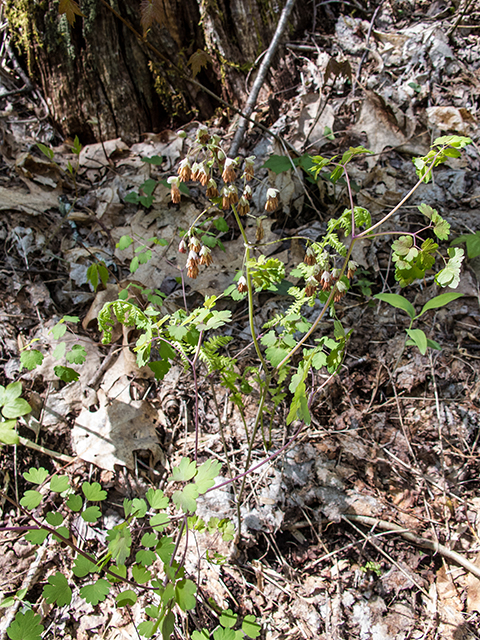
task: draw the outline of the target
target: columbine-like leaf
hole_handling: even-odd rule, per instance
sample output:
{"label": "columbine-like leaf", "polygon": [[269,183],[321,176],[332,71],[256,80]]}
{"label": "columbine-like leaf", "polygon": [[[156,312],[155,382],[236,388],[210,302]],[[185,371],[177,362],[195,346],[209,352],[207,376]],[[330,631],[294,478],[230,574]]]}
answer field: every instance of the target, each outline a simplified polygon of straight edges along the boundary
{"label": "columbine-like leaf", "polygon": [[58,343],[54,350],[52,355],[55,359],[60,360],[64,356],[66,349],[66,343],[62,341],[62,342]]}
{"label": "columbine-like leaf", "polygon": [[62,524],[62,523],[64,519],[62,514],[58,512],[49,512],[46,514],[46,518],[47,522],[50,526],[57,527]]}
{"label": "columbine-like leaf", "polygon": [[77,344],[72,347],[71,351],[66,354],[67,361],[71,364],[77,364],[79,365],[84,363],[86,359],[87,353],[85,349],[82,345]]}
{"label": "columbine-like leaf", "polygon": [[97,506],[90,506],[85,509],[81,514],[83,520],[88,523],[95,523],[101,516],[101,509]]}
{"label": "columbine-like leaf", "polygon": [[160,539],[156,548],[157,554],[164,563],[169,563],[175,548],[175,544],[170,536],[165,536]]}
{"label": "columbine-like leaf", "polygon": [[20,501],[20,505],[30,510],[35,508],[41,503],[42,499],[42,495],[39,491],[29,490],[24,493],[24,495]]}
{"label": "columbine-like leaf", "polygon": [[228,609],[223,611],[219,619],[220,624],[225,628],[232,628],[236,623],[238,616],[230,609]]}
{"label": "columbine-like leaf", "polygon": [[42,594],[43,596],[49,604],[56,604],[61,607],[70,604],[72,597],[72,592],[69,586],[66,578],[61,572],[57,572],[56,574],[48,578],[48,585],[45,585]]}
{"label": "columbine-like leaf", "polygon": [[464,253],[463,249],[453,248],[448,249],[449,258],[446,267],[439,272],[435,277],[435,281],[441,286],[444,287],[448,286],[452,288],[456,288],[460,281],[460,275],[461,265],[464,258]]}
{"label": "columbine-like leaf", "polygon": [[195,477],[195,484],[198,490],[199,494],[203,494],[210,488],[214,486],[216,478],[220,472],[222,464],[219,461],[208,460],[198,468],[197,474]]}
{"label": "columbine-like leaf", "polygon": [[195,461],[191,461],[185,457],[181,459],[181,460],[178,466],[177,466],[172,469],[172,474],[167,480],[172,481],[178,482],[187,481],[194,477],[197,469]]}
{"label": "columbine-like leaf", "polygon": [[25,613],[17,612],[15,619],[7,629],[7,634],[10,640],[40,640],[44,628],[41,624],[41,616],[36,614],[31,610],[27,610]]}
{"label": "columbine-like leaf", "polygon": [[155,490],[151,488],[147,492],[145,497],[148,501],[152,509],[158,510],[165,509],[168,505],[169,499],[164,495],[163,491],[159,489]]}
{"label": "columbine-like leaf", "polygon": [[95,606],[100,602],[104,601],[110,590],[110,586],[111,586],[107,580],[101,578],[96,582],[85,586],[80,589],[80,596],[86,600],[86,602]]}
{"label": "columbine-like leaf", "polygon": [[116,598],[116,602],[117,606],[121,607],[126,606],[133,606],[137,600],[137,596],[133,590],[129,589],[117,594]]}
{"label": "columbine-like leaf", "polygon": [[17,398],[10,402],[9,402],[3,406],[2,411],[5,418],[10,419],[15,419],[21,416],[23,416],[31,412],[32,409],[28,402],[22,398]]}
{"label": "columbine-like leaf", "polygon": [[67,505],[71,510],[75,512],[79,512],[82,509],[83,503],[81,496],[77,495],[70,495],[67,499]]}
{"label": "columbine-like leaf", "polygon": [[0,421],[0,443],[4,444],[9,445],[19,444],[19,437],[15,429],[17,421],[15,420],[9,420],[5,421]]}
{"label": "columbine-like leaf", "polygon": [[40,529],[29,530],[24,536],[27,541],[33,544],[38,545],[43,544],[43,543],[49,534],[48,530]]}
{"label": "columbine-like leaf", "polygon": [[139,584],[144,584],[150,581],[152,575],[150,571],[146,569],[141,565],[136,564],[132,566],[132,574],[133,580]]}
{"label": "columbine-like leaf", "polygon": [[107,534],[108,548],[114,560],[119,564],[124,564],[126,559],[130,556],[131,543],[132,543],[130,530],[127,526],[122,528],[116,528],[109,530]]}
{"label": "columbine-like leaf", "polygon": [[404,297],[397,294],[382,293],[374,296],[376,298],[382,301],[386,302],[392,306],[403,310],[409,315],[411,319],[415,318],[415,310],[412,304],[406,299]]}
{"label": "columbine-like leaf", "polygon": [[243,621],[242,625],[242,629],[245,634],[250,638],[256,639],[259,636],[261,631],[261,627],[256,621],[255,616],[251,615],[246,615]]}
{"label": "columbine-like leaf", "polygon": [[67,384],[71,382],[79,380],[79,373],[72,368],[58,365],[54,367],[54,371],[55,375]]}
{"label": "columbine-like leaf", "polygon": [[99,572],[98,566],[83,556],[78,554],[76,559],[72,570],[75,576],[81,578],[86,576],[91,573],[95,573]]}
{"label": "columbine-like leaf", "polygon": [[147,567],[151,565],[155,562],[156,558],[156,554],[152,551],[148,549],[140,549],[136,554],[136,562],[141,564],[142,566]]}
{"label": "columbine-like leaf", "polygon": [[101,489],[101,485],[96,482],[92,483],[84,482],[82,485],[82,491],[87,499],[88,500],[93,502],[98,501],[104,501],[107,497],[107,492]]}
{"label": "columbine-like leaf", "polygon": [[196,498],[198,497],[199,493],[197,486],[193,484],[189,484],[184,487],[182,491],[175,491],[172,496],[172,499],[178,508],[180,508],[186,513],[191,513],[195,512],[197,507]]}
{"label": "columbine-like leaf", "polygon": [[62,493],[68,489],[70,485],[69,484],[69,480],[68,476],[60,476],[54,475],[50,482],[50,490],[57,493]]}
{"label": "columbine-like leaf", "polygon": [[146,504],[145,500],[136,498],[132,502],[131,509],[129,513],[137,518],[142,518],[146,515],[148,508],[147,504]]}
{"label": "columbine-like leaf", "polygon": [[164,513],[158,513],[150,518],[149,522],[151,527],[156,531],[161,532],[163,531],[170,521],[170,519],[168,515]]}
{"label": "columbine-like leaf", "polygon": [[184,579],[177,582],[175,586],[176,601],[180,608],[184,611],[190,610],[194,608],[196,604],[196,600],[195,596],[197,588],[195,584],[190,580]]}
{"label": "columbine-like leaf", "polygon": [[34,370],[38,366],[42,364],[44,357],[40,351],[31,349],[33,350],[25,350],[21,352],[20,357],[20,362],[22,366],[28,370]]}
{"label": "columbine-like leaf", "polygon": [[157,543],[158,542],[158,538],[156,534],[154,533],[148,532],[143,535],[141,541],[141,545],[148,548],[150,547],[154,547]]}
{"label": "columbine-like leaf", "polygon": [[49,473],[45,468],[41,467],[37,469],[32,467],[31,467],[29,471],[23,473],[24,478],[29,482],[35,484],[41,485],[45,481],[49,474]]}

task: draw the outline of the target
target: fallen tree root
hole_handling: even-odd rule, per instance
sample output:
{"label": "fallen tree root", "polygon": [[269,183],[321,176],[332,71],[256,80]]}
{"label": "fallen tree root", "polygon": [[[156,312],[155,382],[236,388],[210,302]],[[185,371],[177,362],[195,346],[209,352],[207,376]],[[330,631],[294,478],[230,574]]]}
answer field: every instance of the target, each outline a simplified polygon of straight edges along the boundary
{"label": "fallen tree root", "polygon": [[478,567],[460,554],[438,543],[419,536],[404,528],[396,524],[368,516],[356,515],[348,515],[342,516],[347,520],[369,526],[373,526],[384,531],[388,530],[397,533],[405,539],[420,547],[437,553],[461,566],[480,580],[480,567]]}

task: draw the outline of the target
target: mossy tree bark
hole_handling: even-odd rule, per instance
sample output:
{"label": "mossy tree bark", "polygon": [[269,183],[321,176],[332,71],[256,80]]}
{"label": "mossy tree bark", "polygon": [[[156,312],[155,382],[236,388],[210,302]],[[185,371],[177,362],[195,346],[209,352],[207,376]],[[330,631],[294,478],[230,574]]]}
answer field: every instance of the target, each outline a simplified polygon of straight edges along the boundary
{"label": "mossy tree bark", "polygon": [[[137,141],[142,133],[161,130],[175,118],[185,122],[193,118],[206,119],[212,115],[218,103],[177,71],[192,76],[187,60],[199,49],[210,54],[211,62],[201,70],[196,79],[226,100],[241,105],[245,97],[245,74],[258,57],[268,46],[275,30],[282,8],[280,0],[162,0],[162,24],[155,23],[148,32],[148,41],[164,56],[163,60],[155,55],[102,0],[78,0],[84,17],[77,17],[73,28],[58,10],[58,2],[53,0],[6,0],[6,10],[14,43],[24,56],[32,79],[41,85],[55,121],[63,135],[78,135],[83,143],[120,136],[127,142]],[[119,16],[141,33],[140,0],[106,0]],[[299,9],[290,20],[291,31],[303,25]]]}

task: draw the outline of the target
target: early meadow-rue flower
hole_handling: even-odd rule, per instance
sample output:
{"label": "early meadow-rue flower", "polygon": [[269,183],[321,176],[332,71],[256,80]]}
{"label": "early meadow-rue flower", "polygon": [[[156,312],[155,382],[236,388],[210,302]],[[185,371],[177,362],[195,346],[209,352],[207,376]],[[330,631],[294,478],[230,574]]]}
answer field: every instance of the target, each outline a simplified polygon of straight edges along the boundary
{"label": "early meadow-rue flower", "polygon": [[212,179],[211,178],[207,184],[206,195],[209,198],[218,197],[219,193],[218,188],[216,182]]}
{"label": "early meadow-rue flower", "polygon": [[191,167],[191,180],[194,181],[198,181],[198,177],[200,165],[195,161]]}
{"label": "early meadow-rue flower", "polygon": [[222,175],[222,178],[224,181],[226,183],[235,181],[236,177],[235,166],[236,168],[236,161],[230,158],[226,158]]}
{"label": "early meadow-rue flower", "polygon": [[171,188],[171,196],[172,202],[178,204],[181,200],[181,195],[179,187],[180,178],[177,176],[172,176],[167,179],[167,181]]}
{"label": "early meadow-rue flower", "polygon": [[238,203],[239,199],[238,195],[238,191],[235,185],[231,185],[228,187],[229,193],[229,203],[230,205]]}
{"label": "early meadow-rue flower", "polygon": [[306,250],[305,256],[303,261],[306,265],[311,266],[315,265],[316,263],[316,255],[314,250],[310,245]]}
{"label": "early meadow-rue flower", "polygon": [[254,175],[254,162],[256,158],[255,156],[250,156],[245,159],[244,170],[244,174],[243,174],[246,181],[249,181],[253,179]]}
{"label": "early meadow-rue flower", "polygon": [[338,268],[333,268],[331,272],[332,279],[335,281],[336,279],[337,281],[339,277],[341,272],[342,271]]}
{"label": "early meadow-rue flower", "polygon": [[238,203],[238,213],[243,216],[249,213],[250,211],[250,205],[248,201],[245,197],[246,196],[242,195]]}
{"label": "early meadow-rue flower", "polygon": [[222,197],[222,209],[227,211],[230,207],[229,194],[229,187],[225,186],[224,186],[221,191]]}
{"label": "early meadow-rue flower", "polygon": [[355,261],[351,260],[348,262],[347,269],[347,278],[350,279],[355,273],[359,265]]}
{"label": "early meadow-rue flower", "polygon": [[313,275],[307,279],[305,293],[307,297],[310,297],[315,294],[318,284],[316,279]]}
{"label": "early meadow-rue flower", "polygon": [[238,292],[243,293],[245,293],[248,289],[246,278],[242,275],[239,279],[237,283],[237,288]]}
{"label": "early meadow-rue flower", "polygon": [[278,197],[279,191],[274,188],[269,188],[267,191],[267,198],[265,206],[265,210],[268,212],[272,212],[276,210],[279,202]]}
{"label": "early meadow-rue flower", "polygon": [[249,184],[244,187],[243,194],[243,196],[248,200],[250,200],[252,197],[252,190]]}
{"label": "early meadow-rue flower", "polygon": [[196,141],[203,145],[206,145],[210,139],[210,136],[206,127],[202,126],[198,128],[196,135]]}
{"label": "early meadow-rue flower", "polygon": [[206,169],[204,164],[203,162],[199,164],[198,176],[198,180],[201,184],[202,186],[206,186],[210,178],[209,174]]}
{"label": "early meadow-rue flower", "polygon": [[192,173],[191,168],[190,162],[188,158],[185,158],[180,164],[178,170],[178,176],[181,182],[186,182],[190,181]]}
{"label": "early meadow-rue flower", "polygon": [[337,302],[344,296],[347,290],[347,285],[341,280],[336,283],[336,288],[334,297],[334,301]]}
{"label": "early meadow-rue flower", "polygon": [[224,152],[219,148],[217,152],[217,159],[219,163],[223,165],[226,159],[226,156]]}
{"label": "early meadow-rue flower", "polygon": [[183,254],[187,253],[187,244],[185,240],[185,238],[182,238],[179,244],[178,251]]}
{"label": "early meadow-rue flower", "polygon": [[323,271],[323,272],[320,278],[320,283],[322,287],[322,290],[326,291],[331,289],[333,283],[333,279],[331,273],[328,271]]}
{"label": "early meadow-rue flower", "polygon": [[192,279],[196,279],[198,276],[199,272],[199,268],[197,263],[189,261],[187,261],[187,276],[191,278]]}
{"label": "early meadow-rue flower", "polygon": [[201,246],[201,244],[199,240],[196,236],[192,236],[190,239],[189,244],[189,248],[191,252],[199,253]]}
{"label": "early meadow-rue flower", "polygon": [[204,245],[203,245],[201,249],[199,254],[200,258],[200,264],[205,266],[209,266],[213,263],[213,259],[212,255],[211,250],[208,246]]}

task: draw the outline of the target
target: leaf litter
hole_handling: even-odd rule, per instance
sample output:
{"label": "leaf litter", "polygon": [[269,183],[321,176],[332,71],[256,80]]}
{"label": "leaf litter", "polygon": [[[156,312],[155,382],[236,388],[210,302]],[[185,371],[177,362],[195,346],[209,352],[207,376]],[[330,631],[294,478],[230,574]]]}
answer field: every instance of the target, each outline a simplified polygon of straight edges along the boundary
{"label": "leaf litter", "polygon": [[[424,328],[444,346],[434,362],[403,346],[401,314],[384,306],[372,309],[359,286],[356,302],[337,307],[344,326],[356,328],[343,369],[313,405],[313,423],[289,453],[249,477],[244,505],[245,539],[239,548],[210,540],[208,548],[237,558],[233,565],[206,567],[206,587],[221,606],[232,605],[265,615],[267,638],[392,638],[474,637],[478,621],[478,580],[438,556],[423,554],[399,537],[363,527],[364,538],[342,518],[357,515],[398,523],[426,538],[436,537],[463,554],[478,554],[478,466],[476,450],[480,416],[478,404],[478,277],[470,273],[464,299],[426,319]],[[129,483],[116,481],[122,470],[149,481],[192,449],[191,412],[192,381],[181,369],[159,386],[135,365],[128,334],[116,331],[118,354],[107,354],[100,345],[93,320],[99,307],[121,289],[136,247],[121,252],[113,247],[127,234],[140,243],[160,235],[168,244],[155,248],[155,259],[139,265],[133,277],[141,287],[166,289],[165,308],[171,312],[185,304],[177,281],[179,264],[175,236],[198,214],[199,195],[193,192],[174,210],[168,203],[168,188],[158,185],[151,209],[126,203],[125,196],[149,179],[164,178],[181,159],[183,141],[172,132],[151,135],[129,149],[120,139],[83,147],[78,180],[88,187],[83,211],[63,209],[58,197],[64,184],[54,166],[35,153],[33,142],[39,134],[18,123],[8,131],[11,143],[0,185],[0,207],[10,215],[0,223],[5,247],[1,277],[5,285],[0,308],[5,380],[21,377],[28,392],[44,400],[33,427],[43,444],[56,445],[111,474],[111,488],[127,496]],[[297,94],[283,105],[283,111],[272,128],[300,153],[333,153],[361,142],[375,153],[351,173],[359,187],[358,202],[376,214],[397,203],[415,176],[408,156],[423,154],[432,136],[453,132],[476,137],[479,85],[475,70],[478,42],[475,32],[464,28],[447,37],[448,22],[431,21],[426,6],[418,5],[420,22],[398,17],[394,4],[383,4],[368,43],[369,54],[352,96],[349,90],[365,47],[369,21],[347,16],[335,18],[334,37],[320,29],[311,54],[299,56],[293,42],[287,51],[303,75]],[[294,235],[300,226],[305,234],[320,234],[339,196],[328,183],[319,188],[312,207],[306,194],[306,174],[299,166],[277,173],[262,166],[270,155],[286,156],[283,146],[262,137],[252,144],[263,183],[253,193],[257,207],[269,186],[280,188],[284,218],[266,220],[267,241]],[[423,185],[412,203],[435,205],[457,233],[470,233],[478,225],[479,159],[471,150],[466,164],[452,160],[440,171],[434,184]],[[50,372],[59,362],[49,355],[36,373],[19,372],[19,348],[36,338],[50,355],[56,346],[50,333],[57,307],[69,312],[72,304],[84,320],[83,329],[64,338],[68,346],[81,343],[89,354],[78,381],[59,385]],[[190,284],[186,303],[226,288],[240,264],[241,247],[230,226],[222,237],[225,253],[215,249],[215,267]],[[115,622],[81,609],[71,601],[79,638],[90,632],[114,638],[134,632],[130,622],[115,613]],[[200,414],[204,454],[222,460],[223,453],[210,386],[202,380]],[[372,284],[384,282],[391,267],[385,243],[379,238],[365,247],[360,262]],[[93,255],[113,268],[119,282],[93,294],[85,276]],[[239,471],[244,453],[241,418],[226,397],[227,434]],[[201,513],[226,516],[233,513],[232,493],[220,490],[199,501]],[[281,295],[262,299],[258,313],[264,321],[285,303]],[[303,249],[291,242],[277,254],[292,268]],[[2,539],[7,565],[25,554],[8,539]],[[285,441],[284,417],[280,415],[271,432],[275,448]],[[240,306],[234,332],[247,344],[250,335]],[[426,282],[414,288],[415,308],[436,285]],[[59,148],[55,159],[63,167],[70,156]],[[59,621],[62,637],[73,637],[68,623]],[[162,157],[161,165],[145,163],[142,158]],[[265,456],[259,441],[253,464]],[[74,473],[87,478],[88,467],[77,466]],[[334,324],[326,319],[321,329],[330,332]],[[60,567],[52,554],[52,576]],[[14,470],[4,454],[4,470]],[[254,419],[253,407],[245,412],[249,421]],[[41,458],[25,460],[26,469]],[[428,593],[421,595],[412,579]],[[16,519],[6,508],[8,523]],[[131,613],[139,620],[139,605]],[[335,67],[335,54],[344,62]],[[114,167],[115,176],[102,172]]]}

